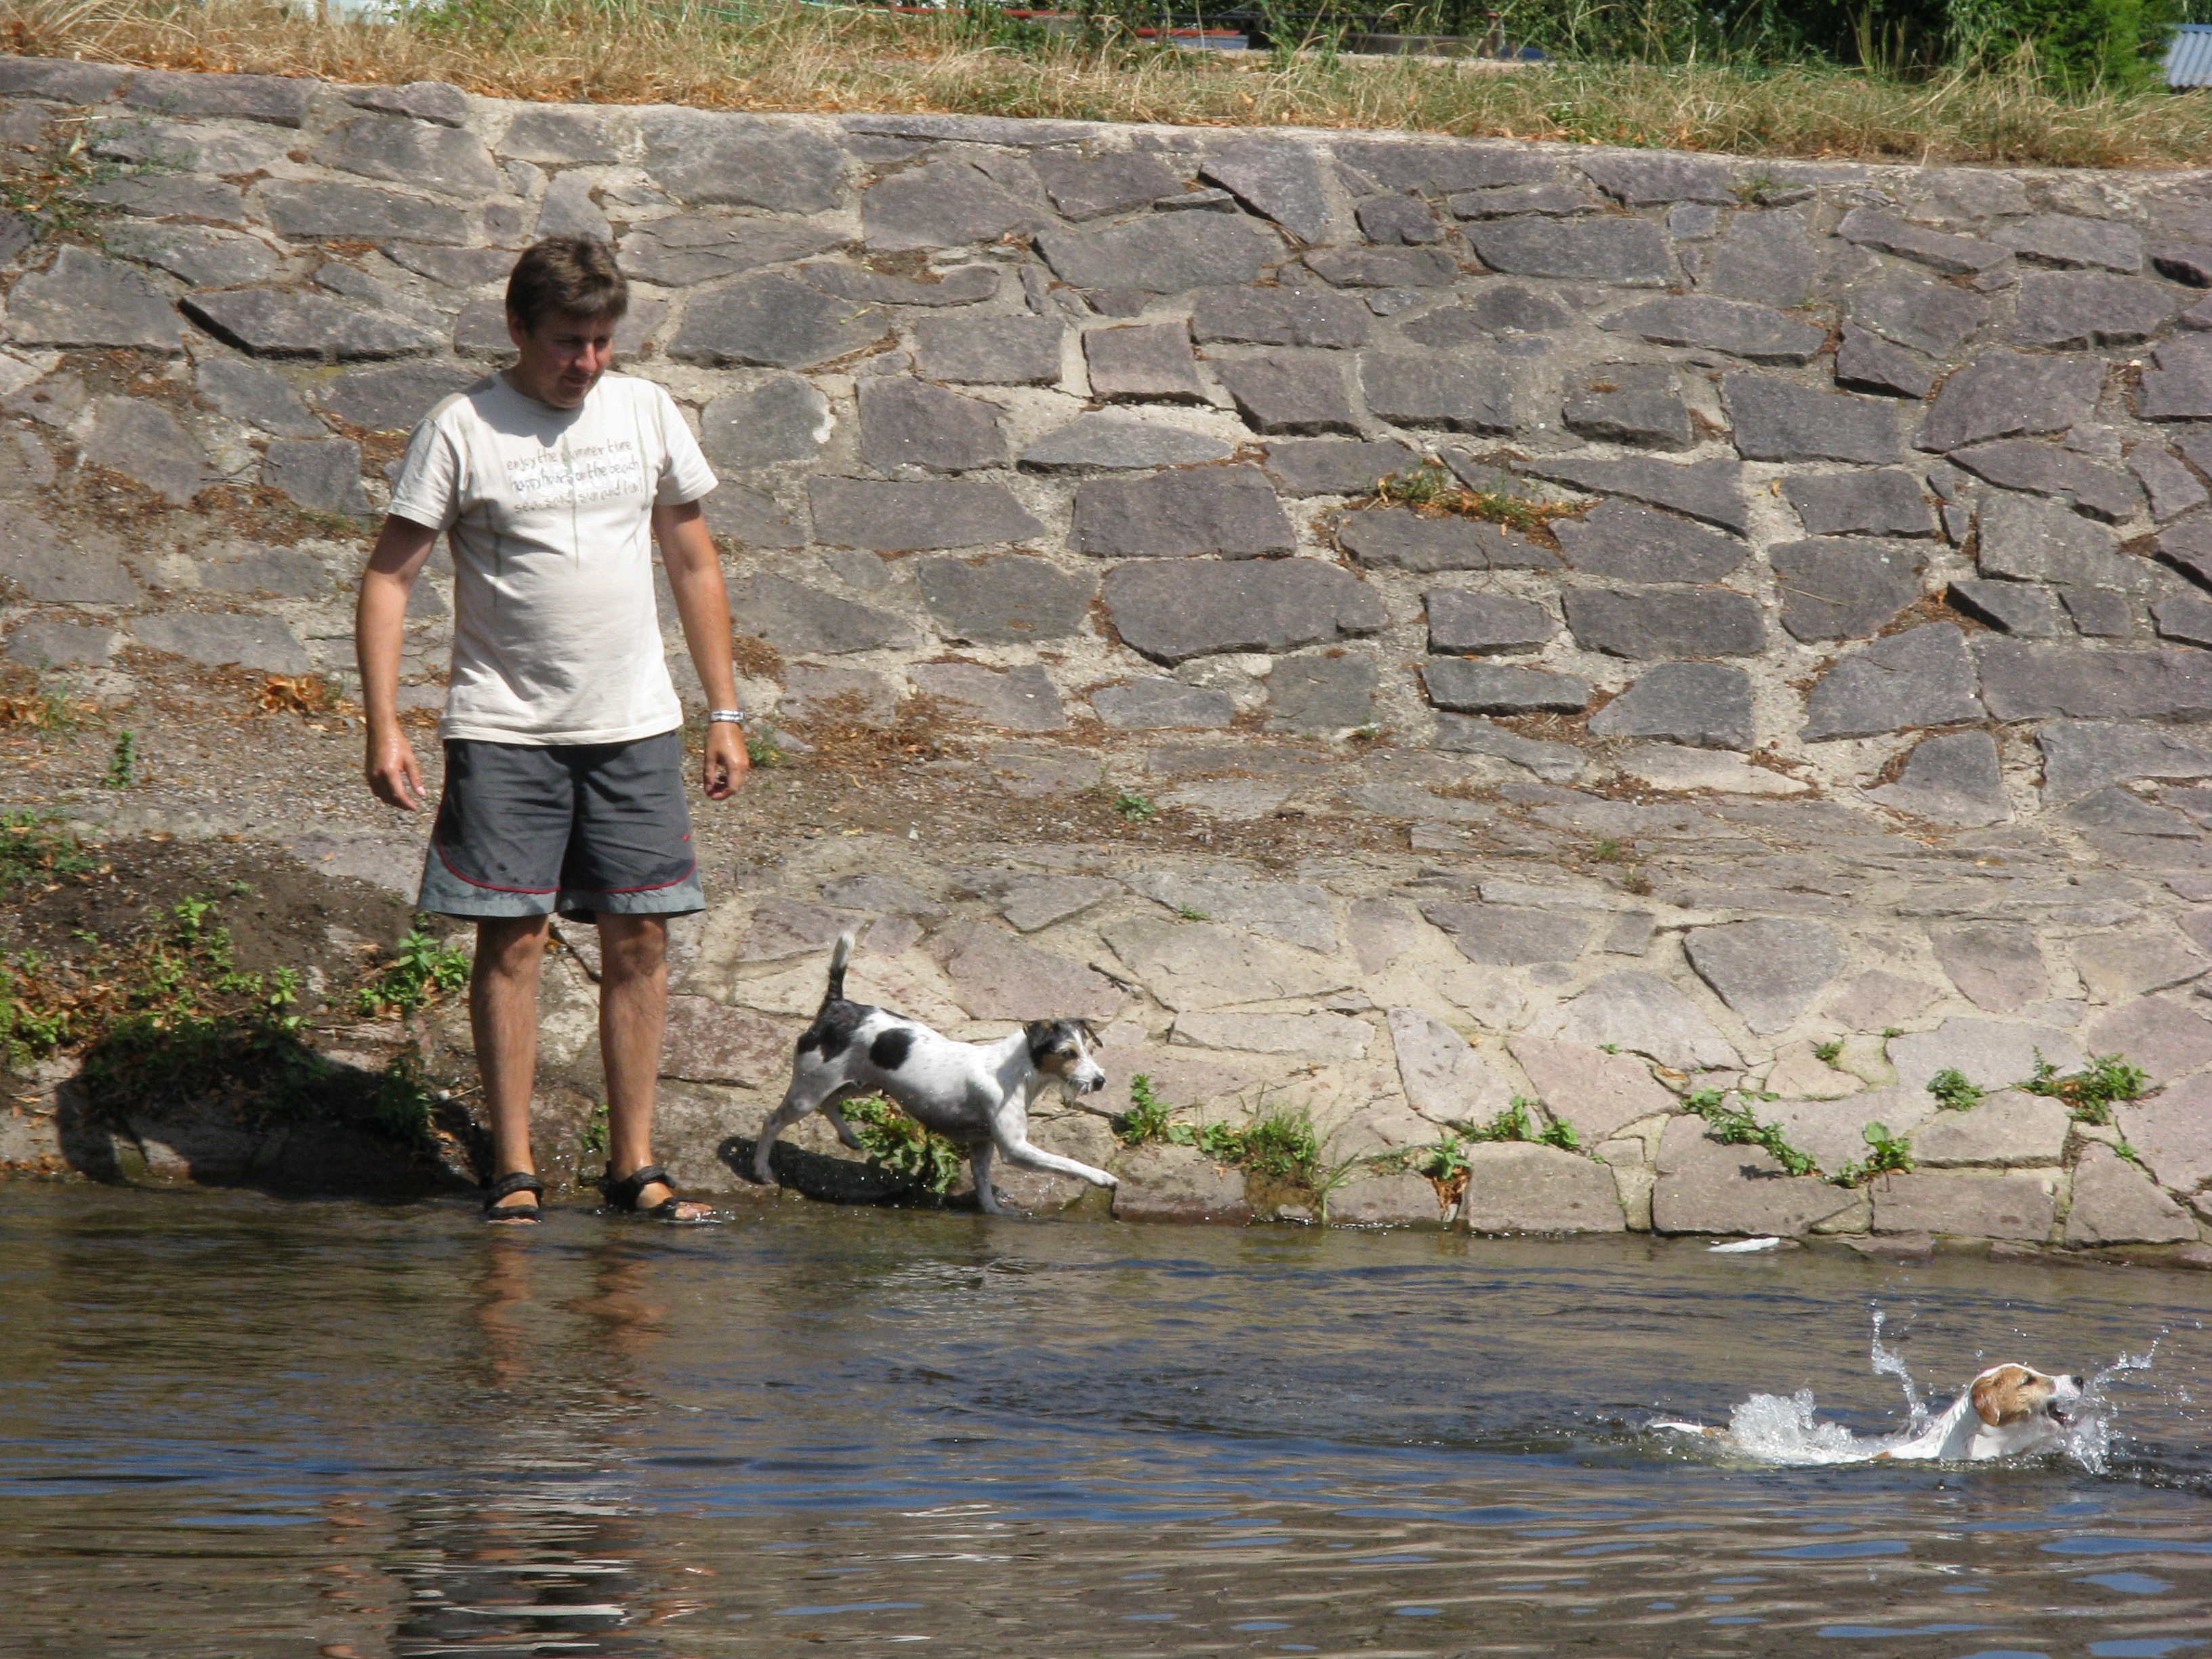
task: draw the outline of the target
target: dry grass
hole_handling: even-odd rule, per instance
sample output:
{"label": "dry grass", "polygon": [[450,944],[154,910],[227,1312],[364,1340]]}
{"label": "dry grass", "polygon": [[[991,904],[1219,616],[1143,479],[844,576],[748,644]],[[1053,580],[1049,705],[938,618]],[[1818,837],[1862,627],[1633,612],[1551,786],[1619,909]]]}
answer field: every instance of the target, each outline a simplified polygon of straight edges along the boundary
{"label": "dry grass", "polygon": [[178,69],[318,76],[355,82],[453,82],[478,94],[535,100],[678,103],[727,109],[955,112],[1185,124],[1406,129],[1464,135],[1671,147],[1753,155],[2100,167],[2190,165],[2212,160],[2212,100],[2202,94],[2067,96],[2016,76],[1970,73],[1919,84],[1817,67],[1588,65],[1502,73],[1446,64],[1283,54],[1254,58],[1146,50],[1085,51],[1060,40],[1007,42],[956,14],[930,17],[746,1],[711,8],[665,0],[459,0],[390,26],[319,20],[267,0],[0,0],[0,41],[9,52]]}
{"label": "dry grass", "polygon": [[894,718],[887,723],[870,709],[864,696],[844,692],[823,701],[817,713],[791,723],[807,744],[811,764],[846,772],[884,773],[887,769],[943,757],[946,752],[944,738],[952,718],[939,700],[922,694],[909,695],[899,703]]}

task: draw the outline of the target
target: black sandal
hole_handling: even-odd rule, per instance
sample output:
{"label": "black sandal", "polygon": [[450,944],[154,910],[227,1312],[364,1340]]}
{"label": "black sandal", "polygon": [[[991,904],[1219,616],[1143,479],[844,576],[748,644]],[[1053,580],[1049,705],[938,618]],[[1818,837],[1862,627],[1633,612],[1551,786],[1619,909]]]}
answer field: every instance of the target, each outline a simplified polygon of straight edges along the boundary
{"label": "black sandal", "polygon": [[527,1205],[501,1206],[499,1200],[519,1192],[528,1191],[537,1199],[542,1199],[544,1189],[542,1181],[532,1172],[520,1171],[503,1176],[486,1190],[481,1219],[491,1223],[524,1222],[537,1223],[541,1218],[540,1206],[535,1201]]}
{"label": "black sandal", "polygon": [[[610,1164],[603,1180],[602,1193],[608,1206],[618,1212],[678,1224],[693,1224],[714,1219],[712,1214],[688,1218],[681,1212],[686,1200],[678,1194],[665,1171],[658,1165],[647,1164],[619,1179],[614,1176]],[[669,1186],[672,1195],[657,1205],[641,1210],[639,1200],[644,1188],[655,1183]]]}

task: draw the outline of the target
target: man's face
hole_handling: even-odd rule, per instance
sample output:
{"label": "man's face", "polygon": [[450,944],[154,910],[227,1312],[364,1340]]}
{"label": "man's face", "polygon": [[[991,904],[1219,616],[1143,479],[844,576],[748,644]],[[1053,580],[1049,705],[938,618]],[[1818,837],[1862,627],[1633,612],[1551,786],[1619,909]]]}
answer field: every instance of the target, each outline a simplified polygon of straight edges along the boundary
{"label": "man's face", "polygon": [[599,378],[611,365],[617,319],[611,315],[592,318],[555,312],[543,318],[534,331],[526,330],[512,314],[507,319],[508,332],[520,356],[510,376],[519,390],[551,406],[568,410],[580,405]]}

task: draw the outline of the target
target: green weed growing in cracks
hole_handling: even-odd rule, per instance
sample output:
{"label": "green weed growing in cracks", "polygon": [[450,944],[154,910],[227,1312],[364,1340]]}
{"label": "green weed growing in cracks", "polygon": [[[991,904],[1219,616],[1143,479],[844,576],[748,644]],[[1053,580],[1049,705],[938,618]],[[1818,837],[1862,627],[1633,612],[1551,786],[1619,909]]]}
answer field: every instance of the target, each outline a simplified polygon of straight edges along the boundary
{"label": "green weed growing in cracks", "polygon": [[1324,1165],[1320,1138],[1309,1114],[1302,1109],[1261,1109],[1243,1126],[1223,1122],[1193,1123],[1176,1121],[1176,1109],[1159,1099],[1148,1074],[1137,1074],[1130,1082],[1131,1109],[1114,1119],[1115,1132],[1126,1146],[1135,1147],[1155,1142],[1193,1147],[1216,1162],[1287,1183],[1302,1186],[1322,1197],[1334,1181]]}
{"label": "green weed growing in cracks", "polygon": [[1826,1178],[1833,1184],[1846,1188],[1859,1188],[1882,1173],[1910,1173],[1915,1167],[1908,1136],[1893,1136],[1886,1125],[1875,1121],[1863,1126],[1862,1138],[1870,1149],[1866,1159],[1846,1163],[1842,1168]]}
{"label": "green weed growing in cracks", "polygon": [[86,852],[76,836],[54,820],[29,811],[0,812],[0,890],[46,883],[58,876],[94,873],[101,868],[100,860]]}
{"label": "green weed growing in cracks", "polygon": [[2149,1075],[2117,1054],[2093,1057],[2084,1070],[2063,1076],[2037,1051],[2034,1076],[2019,1086],[2025,1091],[2065,1101],[2075,1120],[2088,1125],[2106,1125],[2112,1121],[2112,1105],[2116,1102],[2139,1099],[2149,1089]]}
{"label": "green weed growing in cracks", "polygon": [[471,958],[466,951],[445,948],[417,925],[396,945],[393,959],[373,982],[358,991],[356,1011],[365,1018],[392,1013],[406,1016],[465,986],[471,975]]}
{"label": "green weed growing in cracks", "polygon": [[1517,1095],[1487,1123],[1467,1128],[1464,1138],[1474,1143],[1516,1141],[1549,1145],[1569,1152],[1580,1152],[1580,1141],[1571,1125],[1560,1119],[1539,1127],[1539,1102]]}
{"label": "green weed growing in cracks", "polygon": [[89,199],[94,191],[138,168],[95,155],[94,133],[82,119],[56,122],[55,135],[40,155],[0,180],[0,210],[14,216],[27,227],[34,241],[45,241],[60,235],[91,236],[97,222],[111,210]]}
{"label": "green weed growing in cracks", "polygon": [[1125,793],[1117,797],[1112,804],[1112,810],[1124,819],[1133,823],[1146,822],[1157,816],[1158,809],[1154,802],[1142,793]]}
{"label": "green weed growing in cracks", "polygon": [[1942,1109],[1957,1111],[1971,1110],[1980,1103],[1986,1092],[1955,1068],[1946,1068],[1931,1076],[1925,1087]]}
{"label": "green weed growing in cracks", "polygon": [[1487,520],[1524,533],[1540,529],[1552,519],[1575,509],[1494,491],[1465,489],[1438,464],[1430,461],[1416,468],[1385,477],[1376,487],[1376,500],[1382,504],[1401,504],[1420,510],[1447,513]]}
{"label": "green weed growing in cracks", "polygon": [[[173,905],[155,929],[113,942],[76,929],[84,955],[58,964],[32,951],[0,965],[0,1057],[12,1070],[69,1048],[81,1051],[83,1097],[94,1113],[114,1113],[216,1101],[227,1103],[248,1123],[300,1120],[363,1109],[372,1127],[412,1148],[428,1144],[438,1094],[416,1055],[404,1053],[373,1079],[332,1061],[317,1050],[298,971],[286,967],[267,973],[240,970],[216,896],[191,893]],[[95,872],[103,868],[67,832],[20,817],[0,823],[0,886],[34,881],[51,873]],[[233,882],[232,896],[249,896],[252,889]]]}
{"label": "green weed growing in cracks", "polygon": [[26,730],[39,733],[41,738],[72,737],[87,721],[94,705],[72,700],[51,689],[38,689],[19,696],[0,696],[0,726]]}
{"label": "green weed growing in cracks", "polygon": [[603,1101],[595,1104],[585,1124],[580,1138],[580,1163],[588,1164],[603,1158],[607,1150],[610,1133],[608,1105]]}
{"label": "green weed growing in cracks", "polygon": [[409,1049],[395,1058],[380,1075],[372,1109],[373,1121],[387,1136],[404,1144],[423,1144],[431,1140],[434,1110],[440,1094],[428,1078],[419,1055]]}
{"label": "green weed growing in cracks", "polygon": [[1710,1133],[1726,1145],[1757,1145],[1767,1152],[1790,1176],[1817,1174],[1817,1163],[1811,1156],[1790,1143],[1779,1124],[1759,1124],[1747,1106],[1729,1106],[1727,1096],[1716,1088],[1693,1092],[1682,1099],[1684,1109],[1705,1120]]}
{"label": "green weed growing in cracks", "polygon": [[1537,1103],[1516,1095],[1504,1109],[1485,1124],[1449,1128],[1437,1142],[1383,1154],[1370,1161],[1379,1170],[1404,1170],[1428,1179],[1435,1188],[1440,1212],[1447,1215],[1463,1196],[1474,1167],[1467,1149],[1477,1144],[1516,1141],[1546,1145],[1575,1153],[1582,1150],[1578,1136],[1571,1124],[1559,1119],[1539,1129],[1536,1124]]}
{"label": "green weed growing in cracks", "polygon": [[1148,1074],[1133,1075],[1129,1086],[1131,1109],[1113,1121],[1114,1130],[1125,1145],[1133,1147],[1167,1139],[1176,1109],[1158,1099]]}
{"label": "green weed growing in cracks", "polygon": [[297,972],[285,968],[268,975],[236,969],[229,931],[222,923],[216,900],[188,896],[172,908],[168,931],[134,951],[118,1006],[100,1026],[68,1029],[60,1042],[90,1040],[82,1075],[87,1096],[100,1109],[118,1109],[228,1094],[264,1118],[300,1116],[316,1110],[334,1068],[302,1040],[308,1021],[300,1008]]}
{"label": "green weed growing in cracks", "polygon": [[870,1164],[931,1194],[942,1195],[954,1185],[966,1168],[967,1155],[957,1144],[926,1127],[884,1097],[873,1096],[847,1102],[842,1109]]}

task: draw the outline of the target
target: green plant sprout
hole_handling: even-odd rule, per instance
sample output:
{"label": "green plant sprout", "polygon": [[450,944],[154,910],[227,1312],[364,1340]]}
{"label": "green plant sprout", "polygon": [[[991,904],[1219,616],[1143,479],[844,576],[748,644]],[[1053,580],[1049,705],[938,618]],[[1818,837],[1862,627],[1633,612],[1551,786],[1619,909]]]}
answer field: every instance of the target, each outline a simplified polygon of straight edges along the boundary
{"label": "green plant sprout", "polygon": [[1817,1163],[1811,1156],[1790,1143],[1779,1125],[1760,1125],[1747,1108],[1729,1106],[1722,1091],[1709,1088],[1683,1097],[1684,1109],[1705,1120],[1711,1133],[1724,1144],[1759,1146],[1790,1176],[1798,1176],[1817,1173]]}
{"label": "green plant sprout", "polygon": [[1125,793],[1119,795],[1112,804],[1112,811],[1132,823],[1148,821],[1156,816],[1158,809],[1154,802],[1142,793]]}
{"label": "green plant sprout", "polygon": [[410,1014],[467,984],[471,971],[471,957],[466,951],[444,948],[417,925],[396,945],[392,961],[356,998],[356,1012],[367,1018],[388,1013]]}
{"label": "green plant sprout", "polygon": [[1927,1092],[1934,1097],[1940,1109],[1954,1111],[1970,1110],[1978,1106],[1984,1097],[1985,1092],[1955,1068],[1946,1068],[1936,1073],[1925,1085]]}
{"label": "green plant sprout", "polygon": [[847,1102],[842,1109],[871,1164],[929,1194],[942,1195],[958,1180],[967,1165],[967,1155],[959,1146],[926,1127],[881,1096]]}
{"label": "green plant sprout", "polygon": [[2113,1103],[2141,1098],[2149,1087],[2149,1075],[2117,1054],[2094,1057],[2082,1071],[2063,1076],[2037,1051],[2033,1077],[2018,1086],[2029,1093],[2065,1100],[2075,1121],[2094,1125],[2110,1124]]}
{"label": "green plant sprout", "polygon": [[1487,520],[1524,533],[1540,529],[1552,519],[1578,509],[1571,507],[1544,503],[1498,491],[1464,489],[1437,463],[1427,462],[1419,466],[1382,479],[1376,487],[1376,497],[1380,503],[1404,505],[1431,513],[1446,513]]}
{"label": "green plant sprout", "polygon": [[1158,1099],[1149,1075],[1141,1073],[1133,1076],[1129,1083],[1130,1109],[1112,1121],[1115,1132],[1126,1146],[1134,1147],[1165,1139],[1176,1109]]}
{"label": "green plant sprout", "polygon": [[1870,1149],[1865,1160],[1849,1162],[1827,1179],[1838,1187],[1851,1188],[1859,1188],[1882,1173],[1908,1173],[1915,1168],[1908,1136],[1893,1136],[1887,1126],[1876,1121],[1863,1126],[1862,1138]]}
{"label": "green plant sprout", "polygon": [[1328,1187],[1319,1135],[1304,1109],[1258,1109],[1243,1127],[1224,1122],[1195,1124],[1176,1121],[1176,1109],[1159,1100],[1149,1074],[1139,1073],[1130,1079],[1131,1109],[1113,1120],[1114,1131],[1125,1145],[1133,1148],[1155,1142],[1193,1147],[1215,1162],[1305,1188],[1325,1199]]}
{"label": "green plant sprout", "polygon": [[76,836],[49,817],[27,811],[0,812],[0,890],[51,882],[55,877],[95,872],[101,868],[100,860],[85,851]]}

